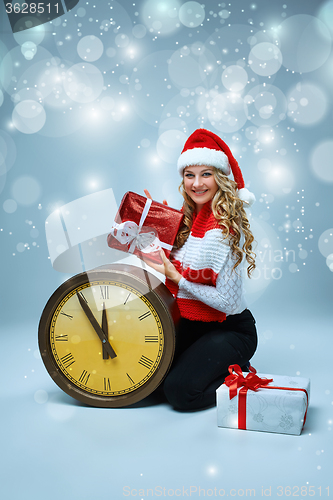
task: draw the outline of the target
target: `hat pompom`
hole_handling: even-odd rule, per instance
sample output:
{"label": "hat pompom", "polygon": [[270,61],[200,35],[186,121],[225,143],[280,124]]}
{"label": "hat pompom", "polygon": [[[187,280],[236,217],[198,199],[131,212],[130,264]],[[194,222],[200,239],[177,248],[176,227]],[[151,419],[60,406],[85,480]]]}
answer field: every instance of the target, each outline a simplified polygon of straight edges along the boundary
{"label": "hat pompom", "polygon": [[241,200],[245,202],[250,206],[256,201],[255,195],[246,188],[245,187],[238,190],[238,196]]}

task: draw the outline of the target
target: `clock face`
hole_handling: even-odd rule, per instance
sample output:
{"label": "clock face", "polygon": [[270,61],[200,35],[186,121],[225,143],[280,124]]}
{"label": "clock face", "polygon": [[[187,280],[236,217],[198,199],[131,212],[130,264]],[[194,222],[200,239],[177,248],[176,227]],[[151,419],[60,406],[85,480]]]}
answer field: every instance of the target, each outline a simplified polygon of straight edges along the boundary
{"label": "clock face", "polygon": [[[115,265],[110,269],[89,273],[89,280],[86,272],[76,276],[65,283],[53,294],[43,312],[40,323],[39,332],[40,349],[45,366],[56,383],[69,394],[83,402],[97,406],[121,406],[130,404],[143,398],[155,389],[164,377],[172,361],[175,343],[174,322],[167,303],[171,295],[161,282],[153,288],[135,275],[143,271],[126,265],[126,272],[121,272],[125,266]],[[146,272],[145,278],[156,280],[154,276]],[[162,298],[158,290],[162,291]]]}
{"label": "clock face", "polygon": [[[150,302],[134,288],[114,281],[97,280],[78,287],[69,293],[60,303],[53,316],[50,329],[50,344],[53,356],[60,369],[70,381],[87,392],[104,396],[113,396],[132,392],[147,382],[159,366],[164,349],[164,332],[157,312]],[[113,360],[108,354],[107,359],[103,359],[103,344],[91,325],[78,300],[77,293],[85,300],[97,321],[102,324],[103,305],[105,307],[108,326],[108,338],[117,355]]]}

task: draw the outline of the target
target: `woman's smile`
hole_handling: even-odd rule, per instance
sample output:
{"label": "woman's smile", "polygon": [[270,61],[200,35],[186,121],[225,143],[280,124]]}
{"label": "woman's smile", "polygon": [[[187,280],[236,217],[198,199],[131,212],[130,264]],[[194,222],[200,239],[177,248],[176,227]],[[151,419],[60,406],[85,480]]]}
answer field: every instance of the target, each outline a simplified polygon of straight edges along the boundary
{"label": "woman's smile", "polygon": [[205,190],[193,190],[194,193],[198,195],[203,194],[208,191],[207,190],[207,189]]}

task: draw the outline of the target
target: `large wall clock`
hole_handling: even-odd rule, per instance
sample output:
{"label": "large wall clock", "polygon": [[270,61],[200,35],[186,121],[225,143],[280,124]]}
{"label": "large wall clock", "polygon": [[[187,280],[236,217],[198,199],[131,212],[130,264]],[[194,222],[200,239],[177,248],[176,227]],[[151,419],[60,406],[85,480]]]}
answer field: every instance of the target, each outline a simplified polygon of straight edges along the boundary
{"label": "large wall clock", "polygon": [[81,273],[69,279],[56,290],[46,304],[39,323],[39,347],[43,361],[48,372],[57,385],[68,394],[81,402],[97,407],[120,407],[129,405],[139,401],[154,391],[162,381],[171,365],[175,349],[176,335],[176,326],[179,319],[179,313],[175,300],[164,284],[152,274],[138,267],[120,264],[99,267],[87,273]]}

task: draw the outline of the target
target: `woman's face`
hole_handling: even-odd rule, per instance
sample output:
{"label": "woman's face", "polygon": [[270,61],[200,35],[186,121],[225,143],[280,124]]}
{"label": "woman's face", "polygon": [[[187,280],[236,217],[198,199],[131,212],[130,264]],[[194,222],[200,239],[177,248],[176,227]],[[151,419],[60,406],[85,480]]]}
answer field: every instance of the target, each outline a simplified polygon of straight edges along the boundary
{"label": "woman's face", "polygon": [[185,191],[195,204],[197,213],[200,211],[203,205],[213,198],[218,189],[218,186],[215,180],[213,167],[205,165],[193,165],[185,167],[183,176]]}

